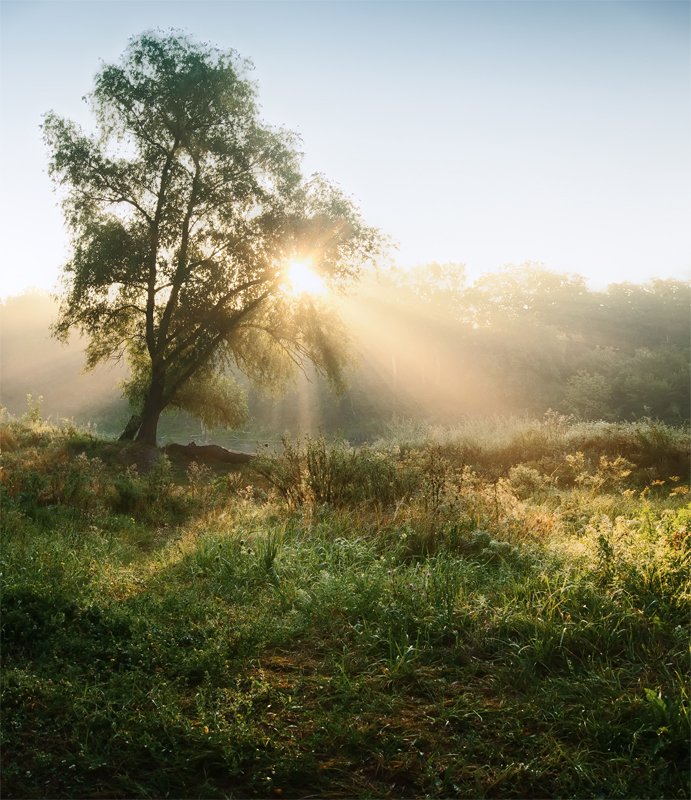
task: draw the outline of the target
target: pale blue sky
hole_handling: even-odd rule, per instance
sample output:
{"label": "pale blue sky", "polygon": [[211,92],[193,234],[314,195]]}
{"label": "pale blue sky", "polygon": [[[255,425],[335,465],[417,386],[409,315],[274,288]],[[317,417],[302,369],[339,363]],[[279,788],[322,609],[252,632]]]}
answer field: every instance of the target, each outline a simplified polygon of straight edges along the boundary
{"label": "pale blue sky", "polygon": [[0,297],[32,285],[52,289],[67,251],[60,213],[45,170],[46,156],[39,129],[41,115],[50,109],[88,125],[88,109],[81,99],[90,89],[100,62],[117,60],[130,37],[153,27],[179,27],[222,48],[231,47],[254,62],[264,119],[302,134],[306,171],[322,171],[358,201],[366,217],[399,243],[398,260],[407,265],[432,260],[465,262],[471,276],[532,259],[553,270],[579,272],[596,286],[615,281],[691,275],[691,74],[689,2],[528,1],[426,2],[292,2],[145,2],[0,0],[0,219],[3,257]]}

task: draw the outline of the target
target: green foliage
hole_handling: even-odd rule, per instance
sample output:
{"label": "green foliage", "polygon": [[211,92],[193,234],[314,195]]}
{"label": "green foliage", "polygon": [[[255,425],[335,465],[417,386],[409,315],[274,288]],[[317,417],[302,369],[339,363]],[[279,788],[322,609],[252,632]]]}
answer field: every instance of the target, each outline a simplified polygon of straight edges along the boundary
{"label": "green foliage", "polygon": [[[523,439],[532,461],[511,463],[509,478],[497,474],[519,429],[475,431],[476,441],[437,438],[361,450],[317,439],[290,444],[259,468],[219,475],[196,463],[184,469],[164,458],[144,460],[142,450],[49,425],[43,420],[3,420],[1,646],[3,789],[6,797],[145,796],[207,797],[300,795],[470,797],[684,797],[687,791],[689,702],[686,684],[691,510],[676,474],[638,486],[607,428],[587,431],[591,445],[585,449],[585,427],[552,417]],[[615,441],[626,444],[647,437],[641,452],[667,464],[666,449],[677,447],[672,428],[617,426]],[[564,461],[571,454],[571,474],[550,476],[532,464]],[[279,491],[266,495],[267,474]],[[138,453],[137,470],[122,460]]]}
{"label": "green foliage", "polygon": [[481,473],[496,476],[509,475],[512,468],[522,465],[537,470],[546,480],[567,485],[572,483],[576,475],[567,458],[580,452],[582,456],[581,468],[592,474],[597,472],[601,459],[612,462],[621,457],[631,464],[621,466],[632,470],[627,483],[642,487],[654,479],[665,480],[671,475],[687,482],[690,476],[688,454],[688,427],[677,427],[653,420],[643,419],[631,423],[583,422],[549,411],[542,419],[497,417],[471,421],[448,428],[439,426],[400,424],[390,426],[389,434],[376,443],[383,448],[424,449],[431,440],[455,466],[467,465]]}
{"label": "green foliage", "polygon": [[41,396],[34,398],[32,394],[27,394],[26,401],[27,409],[23,417],[27,421],[33,423],[38,423],[41,419],[42,416],[41,412],[41,408],[43,401],[43,397]]}
{"label": "green foliage", "polygon": [[[679,280],[657,280],[644,285],[614,285],[603,291],[591,291],[580,276],[556,274],[530,263],[483,276],[470,286],[463,283],[461,266],[428,264],[411,271],[391,271],[372,282],[360,295],[361,311],[377,318],[377,329],[365,325],[358,344],[366,364],[355,376],[345,409],[349,425],[370,425],[367,435],[376,435],[392,414],[454,425],[461,415],[522,414],[537,416],[551,409],[575,415],[584,420],[633,420],[648,417],[675,424],[688,420],[691,407],[689,338],[691,331],[688,312],[691,284]],[[348,426],[340,419],[340,430]]]}
{"label": "green foliage", "polygon": [[180,35],[147,33],[132,39],[120,63],[102,66],[90,97],[98,131],[91,137],[51,111],[42,126],[50,152],[50,171],[57,184],[66,188],[64,211],[73,236],[73,254],[65,269],[65,292],[55,332],[64,339],[73,327],[87,335],[87,366],[126,357],[132,373],[126,388],[143,415],[138,439],[155,445],[159,414],[171,404],[204,415],[215,423],[236,424],[241,415],[237,388],[222,377],[233,366],[265,385],[284,378],[297,361],[310,360],[321,373],[338,383],[343,359],[329,314],[312,302],[293,303],[281,289],[282,269],[290,257],[310,258],[333,285],[346,284],[379,249],[378,232],[364,224],[351,201],[320,176],[305,180],[300,172],[296,136],[267,126],[259,120],[255,85],[245,77],[248,67],[234,52],[223,52]]}
{"label": "green foliage", "polygon": [[419,480],[418,472],[414,465],[397,463],[397,455],[368,448],[356,449],[343,442],[330,444],[322,437],[297,443],[284,438],[282,454],[278,457],[265,457],[254,462],[254,468],[263,475],[288,503],[291,508],[313,504],[328,504],[340,507],[368,503],[388,507],[409,497]]}
{"label": "green foliage", "polygon": [[[194,498],[185,496],[174,482],[172,465],[165,455],[134,450],[130,452],[111,443],[100,442],[91,435],[76,431],[71,425],[55,426],[37,417],[30,422],[25,419],[3,423],[0,427],[0,439],[5,443],[0,494],[7,520],[16,514],[49,529],[56,514],[77,520],[82,516],[92,520],[111,513],[131,515],[145,523],[178,521],[191,512],[195,504]],[[145,469],[141,473],[135,462],[124,467],[122,460],[147,456]]]}
{"label": "green foliage", "polygon": [[[691,404],[689,366],[689,283],[670,280],[590,291],[580,279],[522,266],[466,287],[461,265],[430,264],[408,271],[387,270],[361,281],[362,291],[342,304],[347,331],[319,307],[320,326],[311,327],[312,305],[306,297],[291,305],[291,314],[281,316],[281,323],[295,325],[330,362],[331,380],[342,388],[344,343],[349,340],[360,359],[348,371],[348,387],[337,401],[327,381],[309,368],[309,393],[315,415],[313,431],[337,432],[359,442],[375,439],[394,417],[452,425],[469,415],[479,418],[494,414],[539,416],[551,408],[587,421],[659,421],[674,425],[688,421]],[[58,351],[41,341],[54,314],[46,299],[35,295],[9,299],[3,306],[2,320],[4,394],[14,413],[20,413],[29,389],[46,394],[46,410],[81,414],[84,421],[98,414],[103,425],[102,405],[113,403],[111,374],[107,372],[111,387],[98,386],[95,374],[79,380],[88,392],[75,391],[81,350]],[[304,432],[304,386],[286,390],[279,404],[253,385],[285,386],[292,363],[266,333],[251,327],[238,340],[238,352],[245,353],[241,367],[251,378],[248,402],[252,419],[259,429]],[[133,386],[138,404],[143,400],[150,373],[146,368],[147,356],[143,354]],[[76,378],[57,387],[47,382],[48,366],[59,360],[63,370]],[[33,375],[25,372],[28,352],[36,368]],[[92,396],[90,416],[83,407],[84,394]],[[43,324],[31,321],[39,308]]]}
{"label": "green foliage", "polygon": [[599,373],[592,374],[584,370],[581,370],[568,378],[563,400],[565,410],[582,419],[609,419],[612,415],[612,389],[611,382],[603,375]]}
{"label": "green foliage", "polygon": [[536,469],[522,464],[518,464],[510,468],[509,473],[509,480],[513,490],[519,498],[525,499],[538,493],[545,488],[548,483],[548,479]]}
{"label": "green foliage", "polygon": [[193,384],[188,383],[181,388],[172,404],[194,415],[206,426],[210,428],[218,427],[239,428],[247,421],[248,413],[245,395],[238,383],[227,376],[211,375],[205,376],[198,375]]}

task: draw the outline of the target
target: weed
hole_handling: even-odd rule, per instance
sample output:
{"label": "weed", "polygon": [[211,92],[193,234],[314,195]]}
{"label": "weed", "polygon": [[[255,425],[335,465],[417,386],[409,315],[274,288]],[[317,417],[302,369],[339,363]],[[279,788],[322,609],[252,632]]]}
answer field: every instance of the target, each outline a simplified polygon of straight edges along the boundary
{"label": "weed", "polygon": [[0,441],[6,442],[2,474],[2,741],[6,797],[424,796],[429,797],[687,797],[689,701],[686,687],[691,509],[683,493],[669,493],[684,482],[681,469],[658,474],[676,460],[680,432],[647,421],[626,426],[576,423],[565,418],[467,425],[454,431],[409,429],[401,439],[359,449],[319,439],[285,444],[282,453],[259,461],[258,470],[219,476],[192,464],[184,474],[164,459],[134,467],[123,447],[35,417],[0,422]]}

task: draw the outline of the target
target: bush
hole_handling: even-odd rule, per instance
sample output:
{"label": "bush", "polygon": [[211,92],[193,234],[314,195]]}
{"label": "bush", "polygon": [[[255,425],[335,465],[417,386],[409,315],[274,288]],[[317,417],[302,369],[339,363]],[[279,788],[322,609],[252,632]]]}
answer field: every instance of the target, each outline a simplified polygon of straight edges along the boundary
{"label": "bush", "polygon": [[300,444],[284,439],[283,452],[277,457],[264,457],[255,462],[254,469],[266,478],[292,508],[305,505],[326,504],[337,507],[368,503],[386,507],[410,498],[419,483],[419,473],[415,466],[400,459],[397,453],[379,451],[369,447],[356,449],[342,442],[330,444],[323,437],[316,439],[307,438]]}

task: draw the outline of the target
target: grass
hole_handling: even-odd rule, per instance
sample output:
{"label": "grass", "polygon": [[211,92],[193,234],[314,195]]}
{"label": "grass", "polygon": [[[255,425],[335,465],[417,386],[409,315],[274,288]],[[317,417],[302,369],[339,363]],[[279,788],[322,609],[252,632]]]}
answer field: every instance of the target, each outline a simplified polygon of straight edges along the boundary
{"label": "grass", "polygon": [[491,434],[388,440],[360,450],[321,440],[287,443],[283,452],[240,471],[217,472],[195,465],[186,471],[162,458],[150,471],[134,468],[117,445],[37,419],[5,420],[2,426],[2,775],[4,797],[608,797],[689,797],[688,639],[690,510],[684,474],[666,473],[685,437],[684,431],[617,425],[614,449],[611,429],[574,427],[560,419],[561,433],[534,422],[542,456],[516,445],[516,429]]}

